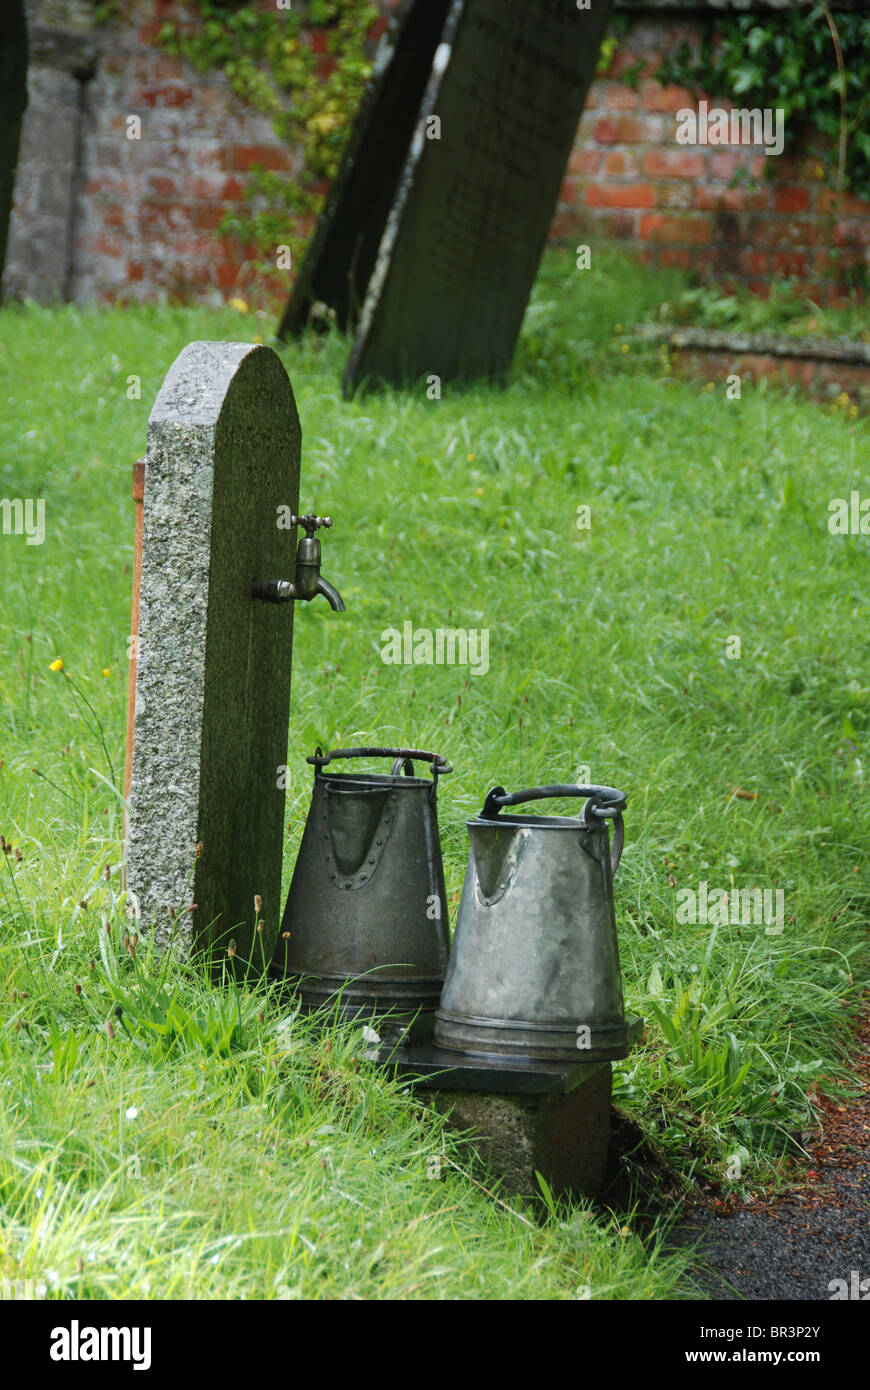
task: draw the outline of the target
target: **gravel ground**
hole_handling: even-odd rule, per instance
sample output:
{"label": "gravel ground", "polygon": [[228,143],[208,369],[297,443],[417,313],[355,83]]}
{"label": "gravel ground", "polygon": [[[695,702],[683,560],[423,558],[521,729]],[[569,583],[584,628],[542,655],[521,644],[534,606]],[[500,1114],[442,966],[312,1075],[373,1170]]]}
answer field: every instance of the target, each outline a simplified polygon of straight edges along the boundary
{"label": "gravel ground", "polygon": [[859,1036],[858,1075],[864,1086],[863,1097],[847,1105],[823,1100],[822,1134],[811,1150],[815,1165],[808,1173],[804,1186],[779,1197],[759,1200],[720,1216],[699,1206],[690,1209],[671,1235],[674,1245],[685,1245],[702,1237],[698,1281],[715,1299],[794,1300],[870,1299],[870,1019]]}

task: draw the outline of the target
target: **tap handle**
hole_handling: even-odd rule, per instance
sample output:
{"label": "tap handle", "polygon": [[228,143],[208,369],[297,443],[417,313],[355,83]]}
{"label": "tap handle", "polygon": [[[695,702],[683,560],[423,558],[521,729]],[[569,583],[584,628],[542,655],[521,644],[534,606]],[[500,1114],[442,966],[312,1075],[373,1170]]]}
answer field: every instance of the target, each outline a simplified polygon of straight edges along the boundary
{"label": "tap handle", "polygon": [[300,525],[305,529],[306,533],[309,538],[313,535],[316,530],[321,528],[328,529],[334,524],[331,517],[321,517],[313,513],[308,513],[303,515],[291,516],[291,525]]}

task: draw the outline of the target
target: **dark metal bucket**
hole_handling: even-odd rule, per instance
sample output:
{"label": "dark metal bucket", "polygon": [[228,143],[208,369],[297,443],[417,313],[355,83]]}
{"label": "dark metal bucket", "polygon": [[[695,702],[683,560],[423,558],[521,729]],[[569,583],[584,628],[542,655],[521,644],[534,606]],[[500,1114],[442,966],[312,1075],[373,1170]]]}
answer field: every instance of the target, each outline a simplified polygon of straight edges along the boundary
{"label": "dark metal bucket", "polygon": [[[349,1016],[393,1014],[405,1017],[436,1008],[443,986],[449,948],[446,896],[436,808],[437,777],[452,770],[441,755],[410,749],[364,747],[316,753],[306,761],[316,766],[312,799],[281,926],[290,938],[278,938],[274,971],[297,983],[304,1008],[313,1008],[340,997],[341,1011]],[[324,771],[333,760],[363,757],[393,758],[390,775]],[[430,762],[432,778],[414,776],[414,761]]]}
{"label": "dark metal bucket", "polygon": [[[441,1048],[467,1053],[564,1062],[627,1056],[629,1039],[625,1018],[613,901],[613,879],[622,851],[624,794],[610,787],[568,785],[537,787],[508,795],[500,786],[491,791],[479,816],[467,823],[471,847],[444,992],[435,1018],[434,1043]],[[539,799],[571,796],[588,798],[580,817],[516,815],[499,816],[501,808]],[[614,843],[611,857],[608,826],[614,819]]]}

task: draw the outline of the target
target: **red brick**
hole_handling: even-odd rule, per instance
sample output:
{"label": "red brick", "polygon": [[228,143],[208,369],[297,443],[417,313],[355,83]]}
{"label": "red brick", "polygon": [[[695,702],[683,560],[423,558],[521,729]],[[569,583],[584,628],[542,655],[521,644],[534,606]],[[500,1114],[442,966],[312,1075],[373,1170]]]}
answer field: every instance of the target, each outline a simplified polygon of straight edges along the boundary
{"label": "red brick", "polygon": [[[170,233],[174,239],[179,233],[190,229],[191,222],[189,208],[181,203],[161,201],[147,201],[143,200],[138,207],[138,223],[140,232],[147,236],[153,234],[165,235]],[[178,248],[173,243],[176,253]]]}
{"label": "red brick", "polygon": [[840,247],[856,247],[870,245],[870,220],[841,220],[836,223],[834,230],[834,241]]}
{"label": "red brick", "polygon": [[730,211],[764,211],[770,204],[770,189],[764,186],[755,188],[740,186],[732,188],[706,184],[696,184],[693,190],[693,201],[696,208],[701,211],[716,211],[724,209]]}
{"label": "red brick", "polygon": [[688,153],[680,149],[654,149],[646,152],[643,157],[643,168],[646,175],[691,179],[704,175],[706,162],[703,153]]}
{"label": "red brick", "polygon": [[568,174],[581,176],[597,173],[601,164],[601,153],[595,149],[574,147],[571,153],[568,164]]}
{"label": "red brick", "polygon": [[187,106],[194,100],[194,89],[188,84],[173,83],[160,86],[145,86],[133,91],[131,98],[131,102],[134,106],[143,105],[150,107],[171,108]]}
{"label": "red brick", "polygon": [[751,274],[764,274],[768,272],[770,267],[770,258],[767,252],[760,251],[747,251],[743,257],[743,261],[746,271]]}
{"label": "red brick", "polygon": [[656,185],[657,197],[656,206],[664,208],[690,209],[693,204],[693,187],[688,181],[670,182],[661,181]]}
{"label": "red brick", "polygon": [[625,115],[621,116],[606,117],[597,121],[594,132],[595,140],[602,144],[631,143],[651,143],[662,137],[661,117],[642,117]]}
{"label": "red brick", "polygon": [[760,219],[761,234],[765,243],[772,248],[781,248],[787,250],[817,246],[829,241],[829,232],[815,219],[798,219],[778,217]]}
{"label": "red brick", "polygon": [[150,174],[147,180],[147,187],[149,192],[157,197],[172,197],[180,192],[176,180],[163,174]]}
{"label": "red brick", "polygon": [[237,201],[243,199],[245,186],[243,182],[237,178],[233,177],[229,177],[224,182],[218,191],[218,195],[222,200],[229,201]]}
{"label": "red brick", "polygon": [[578,201],[579,191],[579,184],[577,179],[571,177],[564,179],[560,189],[559,198],[560,203],[574,204]]}
{"label": "red brick", "polygon": [[201,230],[217,230],[228,210],[219,203],[200,203],[194,205],[192,209],[192,223],[195,228]]}
{"label": "red brick", "polygon": [[633,239],[635,235],[635,214],[625,212],[612,214],[601,218],[599,225],[603,226],[606,237],[614,239]]}
{"label": "red brick", "polygon": [[615,54],[608,72],[608,76],[614,78],[620,77],[628,70],[636,65],[639,59],[643,62],[643,76],[649,76],[656,71],[661,64],[662,54],[642,54],[623,45]]}
{"label": "red brick", "polygon": [[656,190],[652,184],[631,182],[627,184],[587,185],[585,197],[587,207],[632,208],[651,208],[656,206]]}
{"label": "red brick", "polygon": [[692,267],[692,256],[690,251],[684,248],[665,247],[660,250],[659,257],[659,264],[663,267],[675,267],[687,270]]}
{"label": "red brick", "polygon": [[739,155],[729,152],[711,150],[710,157],[710,172],[713,177],[721,179],[730,180],[740,168],[745,167],[746,160]]}
{"label": "red brick", "polygon": [[101,209],[101,214],[103,222],[106,227],[112,227],[117,228],[125,226],[125,207],[121,204],[114,203],[106,206]]}
{"label": "red brick", "polygon": [[674,112],[688,108],[695,109],[695,98],[688,89],[673,85],[664,86],[655,80],[646,80],[640,85],[641,99],[644,108],[651,111]]}
{"label": "red brick", "polygon": [[860,216],[870,216],[870,203],[847,193],[839,194],[833,189],[824,189],[817,194],[816,205],[820,212],[831,212],[841,216],[855,215]]}
{"label": "red brick", "polygon": [[128,181],[124,179],[115,171],[100,171],[85,182],[82,189],[83,195],[96,195],[106,192],[115,196],[128,194],[130,190]]}
{"label": "red brick", "polygon": [[617,175],[636,176],[640,170],[640,162],[634,154],[626,151],[611,151],[606,155],[604,163],[604,172],[609,175]]}
{"label": "red brick", "polygon": [[603,89],[600,104],[606,111],[617,110],[637,110],[641,103],[640,94],[624,83],[614,82],[602,83]]}
{"label": "red brick", "polygon": [[772,267],[773,273],[788,276],[799,276],[805,274],[807,267],[806,255],[801,252],[778,252],[773,255]]}
{"label": "red brick", "polygon": [[128,261],[127,266],[127,280],[133,282],[140,282],[144,280],[145,276],[145,268],[142,262]]}
{"label": "red brick", "polygon": [[797,185],[787,185],[776,189],[774,195],[774,209],[779,212],[803,212],[809,209],[810,197],[808,188]]}
{"label": "red brick", "polygon": [[651,213],[640,217],[639,232],[641,239],[674,244],[684,244],[700,245],[709,243],[712,238],[712,229],[707,219],[689,216],[681,217],[670,217],[660,213]]}
{"label": "red brick", "polygon": [[195,177],[185,186],[185,193],[192,200],[201,200],[220,199],[224,196],[222,191],[228,180],[217,170],[212,173]]}
{"label": "red brick", "polygon": [[175,81],[187,79],[190,71],[183,60],[168,55],[164,53],[159,53],[154,57],[153,69],[154,77],[158,80],[168,80]]}
{"label": "red brick", "polygon": [[215,276],[218,286],[223,289],[232,289],[236,287],[241,267],[240,263],[234,262],[219,263],[215,269]]}
{"label": "red brick", "polygon": [[548,234],[551,241],[560,241],[577,236],[579,221],[577,211],[561,211],[552,220]]}
{"label": "red brick", "polygon": [[254,145],[256,146],[235,146],[232,151],[231,166],[236,171],[247,172],[257,165],[270,170],[289,171],[292,167],[292,159],[289,152],[282,147]]}
{"label": "red brick", "polygon": [[76,244],[82,249],[86,250],[92,254],[103,255],[114,258],[123,258],[127,249],[126,239],[101,234],[95,237],[83,237]]}

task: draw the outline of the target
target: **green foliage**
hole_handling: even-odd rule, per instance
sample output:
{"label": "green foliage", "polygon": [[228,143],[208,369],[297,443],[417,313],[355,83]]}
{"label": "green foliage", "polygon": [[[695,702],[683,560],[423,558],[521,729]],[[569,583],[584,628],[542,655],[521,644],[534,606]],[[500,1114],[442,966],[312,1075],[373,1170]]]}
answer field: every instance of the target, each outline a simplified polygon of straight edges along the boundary
{"label": "green foliage", "polygon": [[657,75],[661,81],[678,83],[698,92],[727,96],[744,106],[783,109],[786,149],[800,148],[809,125],[837,147],[844,141],[844,185],[859,196],[870,197],[870,132],[867,120],[870,98],[870,16],[854,13],[838,13],[835,19],[824,4],[808,9],[798,7],[789,12],[755,13],[729,19],[715,18],[703,22],[701,42],[696,52],[686,42],[665,62]]}
{"label": "green foliage", "polygon": [[[156,40],[172,54],[186,58],[200,70],[222,72],[239,98],[272,117],[274,129],[284,142],[300,150],[299,172],[288,174],[255,168],[248,177],[244,197],[256,206],[225,219],[219,231],[251,243],[272,262],[278,245],[288,245],[295,259],[321,206],[326,187],[336,172],[342,150],[372,65],[365,55],[366,36],[379,10],[368,0],[310,0],[305,12],[296,9],[268,12],[252,8],[242,0],[195,0],[196,22],[163,25]],[[325,35],[326,54],[317,54],[309,41],[312,26],[318,26]]]}
{"label": "green foliage", "polygon": [[771,280],[769,297],[763,298],[743,287],[728,295],[714,285],[705,285],[681,291],[665,317],[672,317],[677,323],[754,333],[772,331],[792,337],[814,336],[827,338],[841,336],[870,342],[870,334],[866,306],[857,294],[833,308],[822,306],[797,292],[800,287],[786,277]]}

